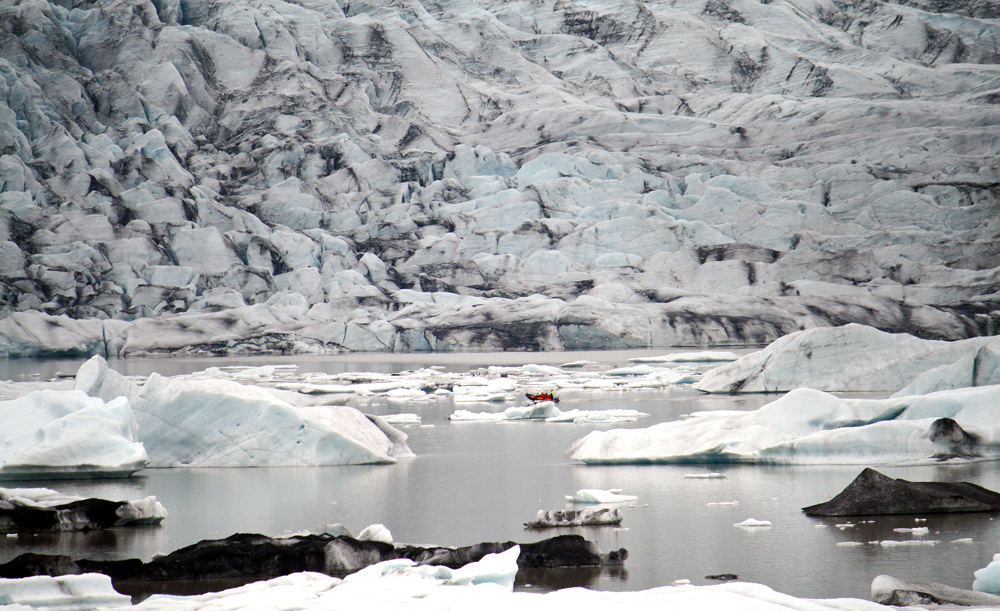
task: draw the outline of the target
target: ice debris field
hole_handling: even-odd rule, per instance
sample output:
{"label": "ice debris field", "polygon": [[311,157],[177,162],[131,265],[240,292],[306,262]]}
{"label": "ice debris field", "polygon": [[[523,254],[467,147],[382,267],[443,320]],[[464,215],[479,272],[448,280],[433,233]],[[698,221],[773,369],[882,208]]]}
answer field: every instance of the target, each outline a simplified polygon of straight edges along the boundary
{"label": "ice debris field", "polygon": [[[734,383],[717,384],[722,378],[784,380],[797,388],[757,410],[700,412],[645,428],[594,430],[571,445],[565,456],[588,463],[713,462],[904,464],[1000,458],[1000,430],[990,412],[1000,397],[1000,386],[990,385],[1000,363],[996,343],[988,338],[943,342],[889,334],[859,325],[799,332],[743,357],[717,353],[671,353],[623,366],[573,362],[560,365],[487,366],[460,373],[428,368],[389,374],[358,372],[336,374],[301,372],[294,366],[214,367],[188,375],[128,378],[115,372],[100,356],[83,363],[68,390],[66,381],[4,384],[0,416],[8,424],[0,433],[0,477],[19,480],[45,473],[47,477],[126,476],[145,467],[233,467],[388,463],[414,455],[401,428],[421,422],[420,405],[453,405],[450,422],[639,423],[648,414],[632,409],[587,410],[572,404],[599,395],[680,388],[731,390]],[[855,367],[871,366],[871,374],[826,384],[845,391],[877,388],[896,393],[887,399],[853,399],[799,386],[823,386],[832,362],[849,351],[883,341],[898,352],[891,368],[882,367],[886,351],[859,351],[851,359]],[[405,405],[414,411],[382,417],[363,413],[376,403]],[[526,396],[552,392],[552,401],[528,401]],[[789,358],[807,349],[810,358]]]}

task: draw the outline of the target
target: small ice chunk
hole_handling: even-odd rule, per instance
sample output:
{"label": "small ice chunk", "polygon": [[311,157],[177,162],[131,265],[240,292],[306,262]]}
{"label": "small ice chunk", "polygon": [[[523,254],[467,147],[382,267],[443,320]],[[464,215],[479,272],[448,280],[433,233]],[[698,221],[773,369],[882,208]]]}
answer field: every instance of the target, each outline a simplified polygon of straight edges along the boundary
{"label": "small ice chunk", "polygon": [[962,538],[954,540],[953,539],[952,543],[972,543],[974,542],[973,538]]}
{"label": "small ice chunk", "polygon": [[742,522],[732,525],[735,527],[748,528],[769,527],[773,526],[771,522],[766,520],[759,520],[752,518],[748,518]]}
{"label": "small ice chunk", "polygon": [[836,546],[845,547],[850,547],[863,546],[864,544],[863,542],[851,541],[840,542],[836,543]]}
{"label": "small ice chunk", "polygon": [[933,546],[940,542],[936,540],[911,540],[907,541],[885,540],[880,541],[880,545],[884,547],[894,547],[917,546]]}
{"label": "small ice chunk", "polygon": [[638,496],[620,494],[621,490],[582,489],[577,491],[575,495],[569,495],[565,496],[566,501],[576,503],[615,503],[634,502],[638,500]]}
{"label": "small ice chunk", "polygon": [[692,474],[687,474],[683,477],[690,479],[718,479],[727,477],[724,473],[711,472],[710,473]]}
{"label": "small ice chunk", "polygon": [[848,523],[835,524],[836,527],[841,530],[844,530],[848,528],[852,528],[856,525],[853,523]]}
{"label": "small ice chunk", "polygon": [[393,539],[390,530],[382,524],[374,524],[367,527],[361,531],[357,538],[360,541],[373,541],[393,544]]}
{"label": "small ice chunk", "polygon": [[400,413],[402,414],[385,415],[381,416],[382,419],[391,424],[421,424],[421,418],[419,415],[411,413]]}
{"label": "small ice chunk", "polygon": [[974,572],[973,590],[981,592],[986,592],[1000,595],[1000,553],[994,555],[993,560],[985,567]]}
{"label": "small ice chunk", "polygon": [[672,582],[672,585],[677,586],[686,585],[690,585],[692,582],[688,579],[679,579]]}
{"label": "small ice chunk", "polygon": [[706,504],[706,506],[713,507],[734,507],[739,505],[739,501],[722,501],[718,502],[710,502]]}
{"label": "small ice chunk", "polygon": [[915,536],[923,536],[929,534],[929,528],[925,527],[916,527],[912,528],[894,528],[893,531],[900,533],[910,533]]}

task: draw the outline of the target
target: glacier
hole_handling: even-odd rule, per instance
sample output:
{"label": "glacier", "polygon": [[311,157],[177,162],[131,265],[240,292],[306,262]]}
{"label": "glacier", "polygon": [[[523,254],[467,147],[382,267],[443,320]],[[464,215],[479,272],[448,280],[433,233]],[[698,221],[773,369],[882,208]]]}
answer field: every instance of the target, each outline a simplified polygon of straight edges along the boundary
{"label": "glacier", "polygon": [[958,339],[998,333],[1000,132],[997,12],[985,2],[832,3],[825,0],[687,0],[664,2],[589,0],[254,1],[34,0],[0,6],[0,356],[49,356],[371,351],[552,350],[662,346],[748,346],[765,344],[794,331],[856,323],[931,339]]}
{"label": "glacier", "polygon": [[811,389],[797,389],[755,411],[746,412],[726,410],[693,413],[686,419],[661,423],[647,428],[594,431],[574,442],[565,452],[565,457],[591,464],[648,463],[866,464],[870,465],[932,464],[944,461],[1000,460],[1000,432],[993,411],[1000,396],[1000,385],[934,392],[930,394],[886,399],[842,399],[828,393]]}

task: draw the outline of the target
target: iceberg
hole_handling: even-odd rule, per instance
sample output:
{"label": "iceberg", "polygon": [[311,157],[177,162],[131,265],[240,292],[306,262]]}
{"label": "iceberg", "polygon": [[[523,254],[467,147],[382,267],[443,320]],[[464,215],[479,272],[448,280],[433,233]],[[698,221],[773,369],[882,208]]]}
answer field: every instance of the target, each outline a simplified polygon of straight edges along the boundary
{"label": "iceberg", "polygon": [[764,349],[708,371],[692,388],[706,392],[782,392],[804,387],[828,391],[898,391],[912,382],[918,375],[943,366],[952,365],[964,357],[968,360],[961,374],[953,369],[940,371],[930,379],[925,379],[905,394],[924,394],[931,391],[960,387],[944,385],[943,380],[968,380],[960,386],[986,385],[1000,383],[1000,372],[995,371],[1000,363],[994,353],[990,353],[989,370],[983,362],[983,370],[973,375],[975,355],[987,345],[1000,344],[996,338],[984,337],[955,341],[926,340],[902,333],[889,333],[859,324],[849,324],[842,327],[810,329],[789,334],[773,342]]}
{"label": "iceberg", "polygon": [[120,393],[131,395],[138,436],[149,454],[149,465],[153,467],[215,467],[304,466],[387,463],[413,454],[406,445],[406,435],[379,418],[366,416],[356,409],[342,406],[297,406],[285,400],[283,392],[212,376],[168,378],[153,373],[140,388],[110,369],[101,357],[95,356],[81,367],[76,380],[76,391],[106,397]]}
{"label": "iceberg", "polygon": [[567,502],[586,504],[599,504],[614,503],[635,502],[639,500],[637,496],[621,494],[621,490],[582,489],[577,491],[574,495],[565,497]]}
{"label": "iceberg", "polygon": [[985,592],[993,594],[1000,595],[1000,554],[996,554],[991,562],[985,567],[974,572],[975,579],[973,585],[974,590],[980,592]]}
{"label": "iceberg", "polygon": [[993,560],[985,567],[974,572],[973,590],[998,595],[1000,595],[1000,553],[994,555]]}
{"label": "iceberg", "polygon": [[139,436],[136,418],[127,398],[121,397],[107,402],[77,390],[64,391],[43,389],[35,391],[16,399],[0,402],[0,478],[6,480],[113,477],[127,477],[145,467],[149,462],[146,450]]}
{"label": "iceberg", "polygon": [[525,523],[524,527],[534,529],[559,527],[616,525],[622,522],[623,516],[620,510],[616,508],[595,508],[589,507],[581,510],[539,510],[534,520]]}
{"label": "iceberg", "polygon": [[146,381],[136,398],[135,411],[140,437],[146,446],[152,467],[211,467],[300,466],[385,463],[397,462],[394,455],[410,454],[405,445],[394,444],[377,425],[359,411],[345,406],[298,407],[276,398],[267,390],[226,380],[172,380],[153,374]]}
{"label": "iceberg", "polygon": [[991,460],[1000,458],[1000,431],[993,411],[1000,398],[1000,385],[944,391],[925,395],[883,399],[841,399],[829,393],[810,389],[796,389],[766,406],[750,412],[726,411],[694,413],[689,419],[661,423],[648,428],[594,431],[570,445],[564,456],[591,464],[642,463],[725,463],[814,464],[928,464],[948,460]]}
{"label": "iceberg", "polygon": [[102,574],[88,573],[79,575],[45,576],[34,576],[17,579],[0,579],[0,605],[11,605],[13,609],[57,609],[71,611],[110,607],[131,606],[131,597],[119,593],[113,588],[111,578]]}
{"label": "iceberg", "polygon": [[41,532],[61,532],[81,530],[99,530],[112,527],[157,524],[167,517],[166,509],[152,496],[136,501],[113,501],[61,493],[47,488],[17,489],[0,488],[0,533]]}

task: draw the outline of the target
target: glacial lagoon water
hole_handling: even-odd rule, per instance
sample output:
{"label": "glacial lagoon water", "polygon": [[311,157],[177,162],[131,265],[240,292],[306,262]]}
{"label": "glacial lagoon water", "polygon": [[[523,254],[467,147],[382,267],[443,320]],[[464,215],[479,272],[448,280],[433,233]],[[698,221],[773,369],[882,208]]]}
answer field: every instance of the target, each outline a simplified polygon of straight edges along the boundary
{"label": "glacial lagoon water", "polygon": [[[624,568],[612,570],[555,570],[519,575],[517,588],[542,589],[577,586],[608,590],[641,590],[688,578],[694,584],[712,583],[705,576],[730,573],[799,597],[868,597],[871,579],[882,573],[913,581],[933,581],[970,589],[974,570],[985,566],[1000,549],[1000,518],[985,514],[859,518],[809,518],[799,508],[830,499],[860,473],[860,466],[584,466],[561,456],[570,443],[595,428],[644,427],[696,411],[722,409],[750,410],[776,399],[777,395],[711,396],[679,389],[570,396],[559,406],[568,409],[636,408],[651,415],[629,424],[564,424],[533,422],[452,422],[447,419],[455,408],[448,400],[434,403],[366,402],[362,409],[376,414],[419,413],[422,425],[401,425],[416,456],[393,465],[270,469],[156,469],[126,480],[24,483],[90,496],[120,499],[156,495],[171,515],[161,526],[56,535],[24,535],[0,538],[0,562],[27,551],[105,558],[152,557],[204,539],[225,537],[239,531],[276,535],[315,529],[338,521],[355,533],[371,523],[384,523],[400,542],[461,546],[483,541],[533,541],[564,532],[575,532],[597,541],[604,552],[623,547],[630,551]],[[223,365],[298,364],[303,370],[392,372],[432,365],[458,371],[489,364],[559,363],[582,358],[626,365],[628,357],[664,353],[659,351],[552,354],[351,355],[343,357],[295,357],[228,359],[150,359],[110,362],[122,374],[145,375],[155,370],[168,376]],[[623,527],[527,530],[522,525],[541,509],[565,509],[564,496],[583,488],[620,488],[640,501],[623,507]],[[914,480],[969,481],[1000,490],[1000,464],[989,463],[880,469],[888,475]],[[79,361],[24,361],[5,361],[7,379],[42,378],[75,371]],[[772,527],[748,528],[733,526],[749,518],[771,521]],[[885,545],[872,542],[931,540],[924,545]],[[927,526],[923,537],[893,529]],[[460,406],[480,411],[502,410],[503,405]],[[725,478],[688,478],[712,470],[724,474]]]}

